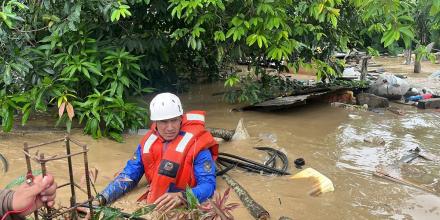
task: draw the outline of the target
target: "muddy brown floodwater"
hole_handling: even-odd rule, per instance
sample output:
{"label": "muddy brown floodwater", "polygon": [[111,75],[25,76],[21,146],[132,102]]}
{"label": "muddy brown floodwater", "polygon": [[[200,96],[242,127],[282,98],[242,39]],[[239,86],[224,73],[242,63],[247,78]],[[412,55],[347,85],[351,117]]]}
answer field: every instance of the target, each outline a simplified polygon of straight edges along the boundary
{"label": "muddy brown floodwater", "polygon": [[[440,219],[440,197],[417,189],[372,176],[371,172],[379,165],[387,166],[403,179],[422,185],[440,194],[440,174],[439,161],[428,161],[418,158],[410,164],[399,164],[398,160],[413,148],[418,147],[431,154],[440,156],[440,112],[433,110],[419,110],[409,106],[395,105],[405,110],[405,116],[398,116],[390,112],[378,113],[331,108],[329,104],[318,103],[274,113],[250,112],[230,112],[234,106],[225,104],[220,97],[212,97],[211,93],[222,89],[221,85],[196,85],[187,93],[181,95],[185,110],[200,109],[207,111],[207,126],[233,129],[240,118],[244,118],[245,124],[252,138],[250,140],[224,143],[220,143],[220,151],[227,152],[261,161],[265,159],[265,154],[252,148],[259,146],[273,146],[287,153],[290,163],[289,171],[293,174],[301,171],[292,166],[294,159],[301,157],[305,159],[307,167],[312,167],[330,178],[334,183],[335,191],[316,197],[306,195],[307,186],[300,182],[295,182],[287,177],[263,176],[235,170],[230,172],[231,176],[249,191],[252,197],[270,212],[272,219],[278,219],[281,215],[297,219],[416,219],[433,220]],[[81,130],[73,130],[72,137],[89,146],[89,166],[97,168],[99,173],[95,188],[101,191],[132,155],[142,136],[126,135],[126,143],[117,143],[106,139],[94,140],[90,137],[82,135]],[[0,151],[9,161],[11,170],[0,178],[0,187],[4,187],[7,183],[24,174],[26,169],[24,158],[21,150],[24,142],[35,144],[62,137],[62,133],[41,131],[28,133],[21,135],[15,133],[7,134],[0,134]],[[114,206],[130,212],[137,208],[133,201],[142,194],[146,184],[144,179],[136,189],[115,203]],[[56,161],[48,164],[48,171],[54,174],[59,184],[67,182],[67,161]],[[81,184],[83,167],[82,156],[74,159],[75,180]],[[236,219],[252,219],[245,207],[241,206],[233,212]],[[63,153],[62,145],[52,145],[39,151],[51,155]],[[61,190],[58,195],[58,202],[67,206],[70,191],[66,188]],[[379,145],[363,142],[366,137],[381,136],[385,141],[385,145]],[[227,187],[223,179],[217,178],[218,191],[223,192]],[[397,59],[383,59],[378,62],[393,64],[402,67]],[[440,66],[427,63],[424,67],[426,74]],[[240,202],[234,193],[229,202]],[[78,191],[81,196],[78,200],[84,199],[85,195]],[[395,66],[391,71],[397,71]]]}

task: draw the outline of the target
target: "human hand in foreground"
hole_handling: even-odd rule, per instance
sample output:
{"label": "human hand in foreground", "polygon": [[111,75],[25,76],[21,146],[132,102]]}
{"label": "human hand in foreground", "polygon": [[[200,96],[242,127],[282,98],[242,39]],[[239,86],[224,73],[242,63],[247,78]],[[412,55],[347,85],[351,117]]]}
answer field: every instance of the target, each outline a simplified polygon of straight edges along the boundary
{"label": "human hand in foreground", "polygon": [[25,183],[18,187],[13,196],[12,208],[16,211],[25,210],[18,215],[25,216],[29,214],[42,207],[45,201],[49,207],[54,206],[54,200],[56,196],[57,185],[52,175],[49,174],[44,177],[40,175],[34,178],[33,182],[30,184]]}
{"label": "human hand in foreground", "polygon": [[155,210],[157,211],[166,212],[183,204],[184,204],[184,199],[181,192],[177,192],[173,193],[166,193],[157,199],[154,203],[156,205]]}

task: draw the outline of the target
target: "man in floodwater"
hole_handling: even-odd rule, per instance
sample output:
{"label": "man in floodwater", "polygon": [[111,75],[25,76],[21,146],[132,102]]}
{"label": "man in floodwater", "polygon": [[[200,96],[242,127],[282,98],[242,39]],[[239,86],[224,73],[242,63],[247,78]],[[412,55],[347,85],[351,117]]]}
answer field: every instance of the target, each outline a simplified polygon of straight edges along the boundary
{"label": "man in floodwater", "polygon": [[211,135],[205,128],[205,113],[201,111],[193,111],[183,114],[183,110],[180,100],[176,95],[169,93],[161,93],[154,97],[150,104],[150,118],[152,122],[150,130],[142,139],[132,159],[128,161],[124,169],[104,190],[99,196],[101,204],[111,203],[122,195],[135,187],[144,173],[149,184],[148,191],[137,200],[156,204],[156,211],[167,211],[184,203],[186,187],[190,187],[199,202],[203,202],[214,194],[216,186],[214,161],[218,155],[218,145]]}

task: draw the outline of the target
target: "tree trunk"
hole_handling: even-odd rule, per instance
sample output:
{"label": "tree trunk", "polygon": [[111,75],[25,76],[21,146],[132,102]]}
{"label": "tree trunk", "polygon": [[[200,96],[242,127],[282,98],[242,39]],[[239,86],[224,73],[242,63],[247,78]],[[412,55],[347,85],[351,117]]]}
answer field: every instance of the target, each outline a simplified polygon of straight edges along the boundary
{"label": "tree trunk", "polygon": [[368,62],[371,57],[372,56],[363,56],[362,59],[361,73],[360,80],[365,80],[366,78],[366,76],[368,72]]}
{"label": "tree trunk", "polygon": [[419,55],[416,55],[414,66],[414,73],[420,73],[421,71],[421,60],[419,59]]}
{"label": "tree trunk", "polygon": [[412,50],[410,49],[406,49],[404,52],[405,59],[405,63],[403,64],[408,65],[412,64],[411,63],[411,60]]}
{"label": "tree trunk", "polygon": [[244,188],[227,174],[223,174],[222,177],[227,183],[236,193],[239,197],[243,204],[248,210],[253,217],[258,220],[263,220],[270,219],[270,215],[267,210],[266,210],[254,200]]}

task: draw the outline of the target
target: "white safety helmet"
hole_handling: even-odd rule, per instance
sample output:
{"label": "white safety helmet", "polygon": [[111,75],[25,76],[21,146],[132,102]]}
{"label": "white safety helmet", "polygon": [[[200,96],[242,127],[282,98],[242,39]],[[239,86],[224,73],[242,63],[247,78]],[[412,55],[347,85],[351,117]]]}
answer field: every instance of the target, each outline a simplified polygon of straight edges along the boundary
{"label": "white safety helmet", "polygon": [[170,119],[179,116],[183,115],[183,109],[179,98],[175,95],[171,93],[160,93],[154,97],[150,103],[150,118],[152,121],[156,121]]}

